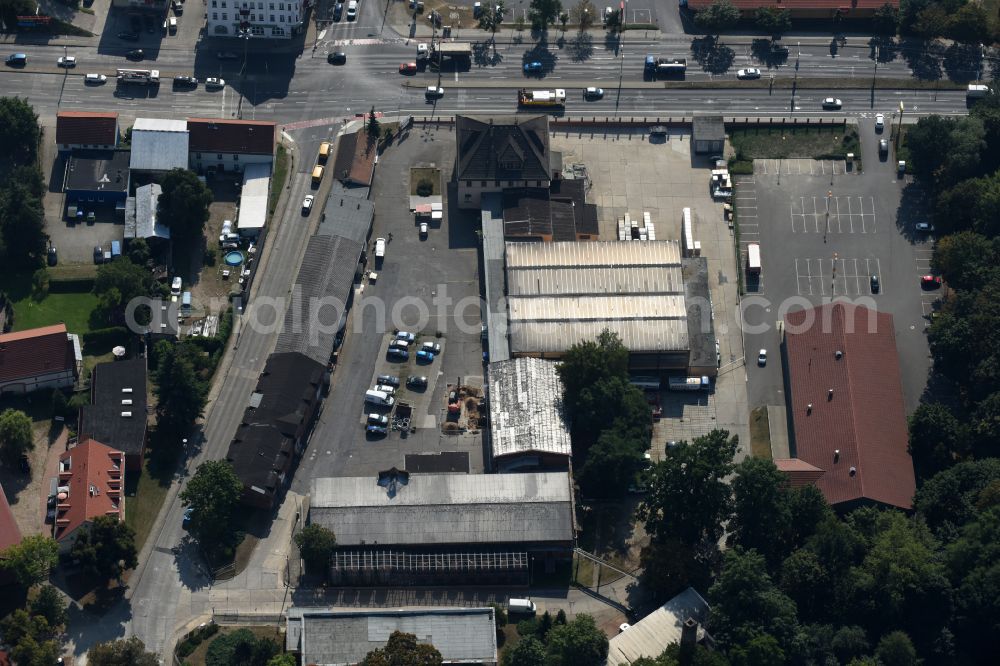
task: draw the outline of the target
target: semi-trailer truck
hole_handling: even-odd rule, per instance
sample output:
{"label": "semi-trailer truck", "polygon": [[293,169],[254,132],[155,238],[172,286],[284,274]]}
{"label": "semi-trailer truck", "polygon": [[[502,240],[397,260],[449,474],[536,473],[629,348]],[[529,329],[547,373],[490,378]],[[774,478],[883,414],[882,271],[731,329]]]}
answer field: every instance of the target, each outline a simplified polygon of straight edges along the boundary
{"label": "semi-trailer truck", "polygon": [[518,91],[518,103],[522,106],[543,106],[550,107],[554,106],[561,107],[565,105],[566,93],[565,89],[545,90],[530,90],[522,89]]}
{"label": "semi-trailer truck", "polygon": [[686,59],[682,58],[669,58],[659,57],[652,55],[647,55],[645,61],[644,73],[646,77],[651,78],[674,76],[678,76],[683,77],[686,71]]}
{"label": "semi-trailer truck", "polygon": [[122,84],[159,85],[160,81],[159,70],[129,69],[117,69],[117,83]]}

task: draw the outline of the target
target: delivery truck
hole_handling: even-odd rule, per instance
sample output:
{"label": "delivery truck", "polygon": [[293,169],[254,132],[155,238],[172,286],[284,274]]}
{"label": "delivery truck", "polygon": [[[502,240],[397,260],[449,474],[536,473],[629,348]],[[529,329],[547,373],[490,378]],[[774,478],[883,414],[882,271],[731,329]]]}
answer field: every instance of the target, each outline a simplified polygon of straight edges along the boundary
{"label": "delivery truck", "polygon": [[532,90],[522,89],[518,91],[518,102],[520,106],[549,107],[564,107],[566,98],[566,92],[564,89],[546,90]]}
{"label": "delivery truck", "polygon": [[146,85],[159,85],[160,81],[159,70],[131,69],[117,69],[117,82],[121,85],[131,84]]}
{"label": "delivery truck", "polygon": [[670,77],[678,77],[683,78],[686,71],[686,59],[682,58],[668,58],[660,57],[650,54],[645,57],[644,76],[651,79]]}
{"label": "delivery truck", "polygon": [[674,391],[694,391],[709,390],[711,385],[709,376],[690,376],[688,377],[670,377],[668,380],[668,389]]}

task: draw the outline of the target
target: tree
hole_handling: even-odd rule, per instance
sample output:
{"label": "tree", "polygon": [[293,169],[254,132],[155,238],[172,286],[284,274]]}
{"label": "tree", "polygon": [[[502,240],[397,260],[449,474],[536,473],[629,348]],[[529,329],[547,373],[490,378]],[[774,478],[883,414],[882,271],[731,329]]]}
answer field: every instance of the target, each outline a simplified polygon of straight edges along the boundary
{"label": "tree", "polygon": [[295,657],[290,653],[283,653],[274,656],[268,661],[266,666],[298,666]]}
{"label": "tree", "polygon": [[490,32],[491,36],[491,42],[495,52],[496,47],[495,40],[495,34],[502,26],[505,14],[505,4],[502,0],[499,2],[491,2],[485,7],[482,10],[479,17],[478,26],[482,30]]}
{"label": "tree", "polygon": [[194,475],[180,494],[183,504],[192,509],[189,531],[206,547],[227,546],[232,534],[232,522],[242,494],[243,486],[229,462],[222,460],[204,462],[199,465]]}
{"label": "tree", "polygon": [[11,653],[14,662],[20,666],[47,666],[58,663],[62,653],[59,643],[52,639],[40,640],[32,636],[25,636],[14,648]]}
{"label": "tree", "polygon": [[544,32],[548,27],[554,23],[562,12],[562,5],[560,0],[531,0],[528,12],[528,17],[534,30],[539,30]]}
{"label": "tree", "polygon": [[148,244],[144,238],[136,238],[128,241],[126,253],[127,258],[134,264],[143,268],[150,261],[151,253]]}
{"label": "tree", "polygon": [[56,663],[61,653],[59,645],[52,639],[56,632],[54,627],[50,627],[43,615],[30,615],[26,610],[16,609],[0,622],[0,631],[6,644],[14,646],[11,655],[18,666],[48,666]]}
{"label": "tree", "polygon": [[899,13],[895,6],[887,2],[881,6],[875,11],[873,19],[875,30],[878,34],[893,35],[897,32],[899,18]]}
{"label": "tree", "polygon": [[385,647],[374,650],[368,653],[362,662],[362,666],[440,666],[443,662],[441,654],[433,645],[426,643],[418,643],[414,634],[402,632],[397,630],[390,635]]}
{"label": "tree", "polygon": [[[37,152],[42,136],[37,114],[27,100],[19,97],[1,97],[0,102],[0,145],[4,146],[5,158],[18,165],[34,165],[37,159]],[[0,15],[8,26],[16,25],[16,15],[33,15],[37,9],[34,0],[5,0],[0,5]]]}
{"label": "tree", "polygon": [[570,11],[570,15],[573,22],[578,25],[580,30],[584,31],[593,26],[597,19],[597,9],[591,0],[580,0]]}
{"label": "tree", "polygon": [[919,662],[915,649],[910,638],[905,632],[897,630],[889,633],[882,637],[876,648],[875,655],[882,666],[917,666]]}
{"label": "tree", "polygon": [[711,565],[715,562],[700,559],[700,553],[694,547],[681,543],[674,538],[661,543],[652,543],[642,549],[641,556],[642,568],[642,585],[660,599],[670,599],[688,586],[704,589],[710,578]]}
{"label": "tree", "polygon": [[734,502],[734,518],[730,526],[730,542],[746,549],[753,549],[762,554],[769,563],[769,569],[773,570],[776,564],[788,555],[784,547],[784,535],[790,527],[791,517],[787,487],[787,479],[770,460],[751,456],[745,459],[736,469],[736,475],[732,483]]}
{"label": "tree", "polygon": [[169,171],[163,179],[162,190],[158,205],[158,217],[169,224],[173,240],[183,243],[189,243],[201,238],[209,215],[209,206],[213,200],[212,191],[200,181],[196,173],[188,169],[175,168]]}
{"label": "tree", "polygon": [[128,258],[120,257],[108,263],[103,264],[98,268],[93,290],[99,297],[115,289],[118,294],[115,300],[123,306],[133,299],[142,296],[147,296],[151,293],[153,282],[151,273],[143,267],[133,263]]}
{"label": "tree", "polygon": [[759,634],[754,636],[745,643],[731,647],[729,651],[729,656],[732,663],[741,666],[768,666],[774,664],[780,664],[786,661],[785,652],[775,637],[769,634]]}
{"label": "tree", "polygon": [[654,543],[663,543],[674,538],[683,544],[696,547],[706,546],[714,551],[714,545],[722,535],[722,523],[729,517],[732,510],[731,488],[725,480],[734,469],[733,460],[738,442],[737,436],[730,437],[727,430],[715,430],[705,436],[697,438],[690,443],[682,442],[671,450],[666,458],[654,466],[649,487],[650,491],[638,509],[637,516],[646,522],[646,529]]}
{"label": "tree", "polygon": [[310,573],[321,573],[325,575],[328,570],[331,556],[336,546],[335,534],[330,530],[320,525],[313,523],[308,525],[294,536],[294,540]]}
{"label": "tree", "polygon": [[977,288],[982,285],[988,283],[997,272],[998,255],[995,242],[978,233],[970,231],[961,231],[956,233],[945,235],[935,245],[932,261],[932,269],[941,274],[952,288],[968,290]]}
{"label": "tree", "polygon": [[53,389],[51,405],[52,414],[53,418],[61,418],[65,419],[71,417],[74,411],[69,406],[66,396],[61,389]]}
{"label": "tree", "polygon": [[964,525],[974,519],[978,513],[977,505],[983,493],[993,484],[1000,482],[1000,459],[984,459],[959,463],[937,474],[918,488],[914,500],[914,508],[934,533],[943,540],[952,540]]}
{"label": "tree", "polygon": [[640,440],[628,438],[628,431],[620,431],[612,428],[602,432],[596,444],[589,449],[586,459],[577,476],[582,496],[589,498],[622,498],[634,482],[637,474],[646,463],[643,453],[648,446],[648,436]]}
{"label": "tree", "polygon": [[591,616],[586,614],[580,614],[567,624],[555,626],[549,633],[546,649],[546,666],[603,666],[607,657],[609,644],[606,635],[599,629]]}
{"label": "tree", "polygon": [[973,657],[973,661],[986,662],[1000,649],[1000,638],[995,631],[982,631],[983,627],[1000,627],[1000,507],[994,505],[963,527],[957,540],[945,549],[945,563],[956,589],[956,621],[954,627],[960,642]]}
{"label": "tree", "polygon": [[47,579],[49,572],[58,562],[58,546],[54,540],[42,535],[31,535],[23,538],[21,542],[6,549],[0,559],[0,565],[12,573],[22,587],[28,588]]}
{"label": "tree", "polygon": [[53,586],[48,584],[39,588],[35,596],[30,603],[31,614],[44,617],[49,627],[56,629],[65,626],[67,619],[67,604],[61,593]]}
{"label": "tree", "polygon": [[33,450],[35,445],[32,430],[32,422],[30,417],[22,411],[9,408],[0,413],[0,455],[7,464],[14,465],[26,454]]}
{"label": "tree", "polygon": [[[962,180],[978,173],[981,153],[984,146],[985,129],[980,119],[971,117],[960,120],[938,116],[925,116],[908,129],[906,143],[911,152],[908,167],[912,168],[916,176],[934,192],[942,191]],[[939,148],[943,145],[949,146],[949,150],[944,151]]]}
{"label": "tree", "polygon": [[369,143],[378,141],[381,136],[380,124],[373,104],[368,116],[367,127],[367,131]]}
{"label": "tree", "polygon": [[772,37],[772,39],[777,39],[791,28],[791,19],[789,10],[775,7],[759,7],[755,13],[755,22],[758,28]]}
{"label": "tree", "polygon": [[737,547],[725,553],[722,570],[709,591],[711,610],[709,624],[714,638],[725,647],[744,645],[761,635],[772,635],[782,648],[789,646],[797,628],[797,612],[794,602],[775,585],[767,573],[763,557],[758,552]]}
{"label": "tree", "polygon": [[91,647],[87,653],[87,661],[90,666],[159,666],[159,660],[156,654],[147,651],[143,642],[136,635],[131,637],[97,644]]}
{"label": "tree", "polygon": [[242,628],[231,633],[219,635],[211,642],[206,653],[205,660],[206,666],[265,666],[281,650],[276,642],[269,638],[257,638],[250,629]]}
{"label": "tree", "polygon": [[194,363],[186,351],[187,347],[171,344],[164,341],[156,346],[158,363],[155,375],[156,381],[155,392],[157,399],[157,425],[176,439],[182,438],[202,414],[207,398],[208,387],[196,374]]}
{"label": "tree", "polygon": [[990,18],[985,9],[981,5],[974,3],[966,3],[957,9],[949,18],[947,34],[953,39],[961,43],[977,45],[989,41],[990,29]]}
{"label": "tree", "polygon": [[728,0],[715,0],[712,4],[697,13],[694,19],[696,26],[707,33],[713,35],[717,35],[722,31],[735,26],[740,17],[739,10]]}
{"label": "tree", "polygon": [[138,565],[134,530],[116,516],[97,516],[80,531],[72,546],[71,553],[74,558],[79,560],[84,569],[101,578],[120,580],[123,572]]}
{"label": "tree", "polygon": [[613,9],[611,13],[605,13],[604,18],[604,26],[612,34],[623,31],[624,27],[624,23],[621,9]]}
{"label": "tree", "polygon": [[913,27],[913,32],[922,37],[929,40],[943,35],[948,31],[949,23],[949,19],[947,11],[939,5],[933,4],[923,9],[917,14],[916,21]]}
{"label": "tree", "polygon": [[516,644],[503,651],[501,662],[501,666],[545,666],[546,662],[546,653],[544,644],[533,636],[522,637]]}
{"label": "tree", "polygon": [[928,479],[940,471],[952,465],[955,461],[955,457],[964,448],[961,443],[963,426],[948,407],[940,403],[921,403],[909,418],[909,449],[917,476],[921,479]]}
{"label": "tree", "polygon": [[31,186],[25,182],[9,180],[0,188],[0,233],[2,233],[6,265],[21,270],[33,270],[41,265],[46,252],[47,238],[44,227],[43,210],[40,197],[31,190]]}

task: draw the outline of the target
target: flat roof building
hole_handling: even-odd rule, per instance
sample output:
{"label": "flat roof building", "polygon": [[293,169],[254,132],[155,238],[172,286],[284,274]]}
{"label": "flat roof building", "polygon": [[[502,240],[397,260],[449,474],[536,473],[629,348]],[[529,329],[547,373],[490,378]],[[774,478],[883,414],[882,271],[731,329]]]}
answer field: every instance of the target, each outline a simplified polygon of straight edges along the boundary
{"label": "flat roof building", "polygon": [[300,654],[301,663],[316,666],[347,666],[361,663],[369,652],[384,647],[394,631],[413,634],[420,643],[431,644],[439,651],[445,664],[497,664],[496,628],[493,608],[482,608],[437,608],[341,610],[314,608],[290,608],[286,620],[286,651]]}
{"label": "flat roof building", "polygon": [[137,118],[132,129],[130,168],[134,171],[153,172],[166,172],[176,168],[187,169],[189,157],[189,133],[186,121],[165,119]]}
{"label": "flat roof building", "polygon": [[240,192],[239,214],[237,225],[241,237],[254,239],[259,236],[266,222],[271,172],[271,163],[250,163],[243,166],[243,186]]}

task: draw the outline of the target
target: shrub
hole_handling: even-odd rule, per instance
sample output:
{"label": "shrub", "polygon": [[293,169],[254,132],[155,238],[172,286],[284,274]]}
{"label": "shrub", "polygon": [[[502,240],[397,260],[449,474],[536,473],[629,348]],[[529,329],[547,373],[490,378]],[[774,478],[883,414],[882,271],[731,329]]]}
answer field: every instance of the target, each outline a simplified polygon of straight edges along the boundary
{"label": "shrub", "polygon": [[85,346],[108,347],[127,344],[128,330],[121,326],[92,330],[83,334],[82,338]]}
{"label": "shrub", "polygon": [[416,191],[418,196],[425,197],[430,196],[433,191],[433,184],[430,180],[422,179],[417,184]]}

